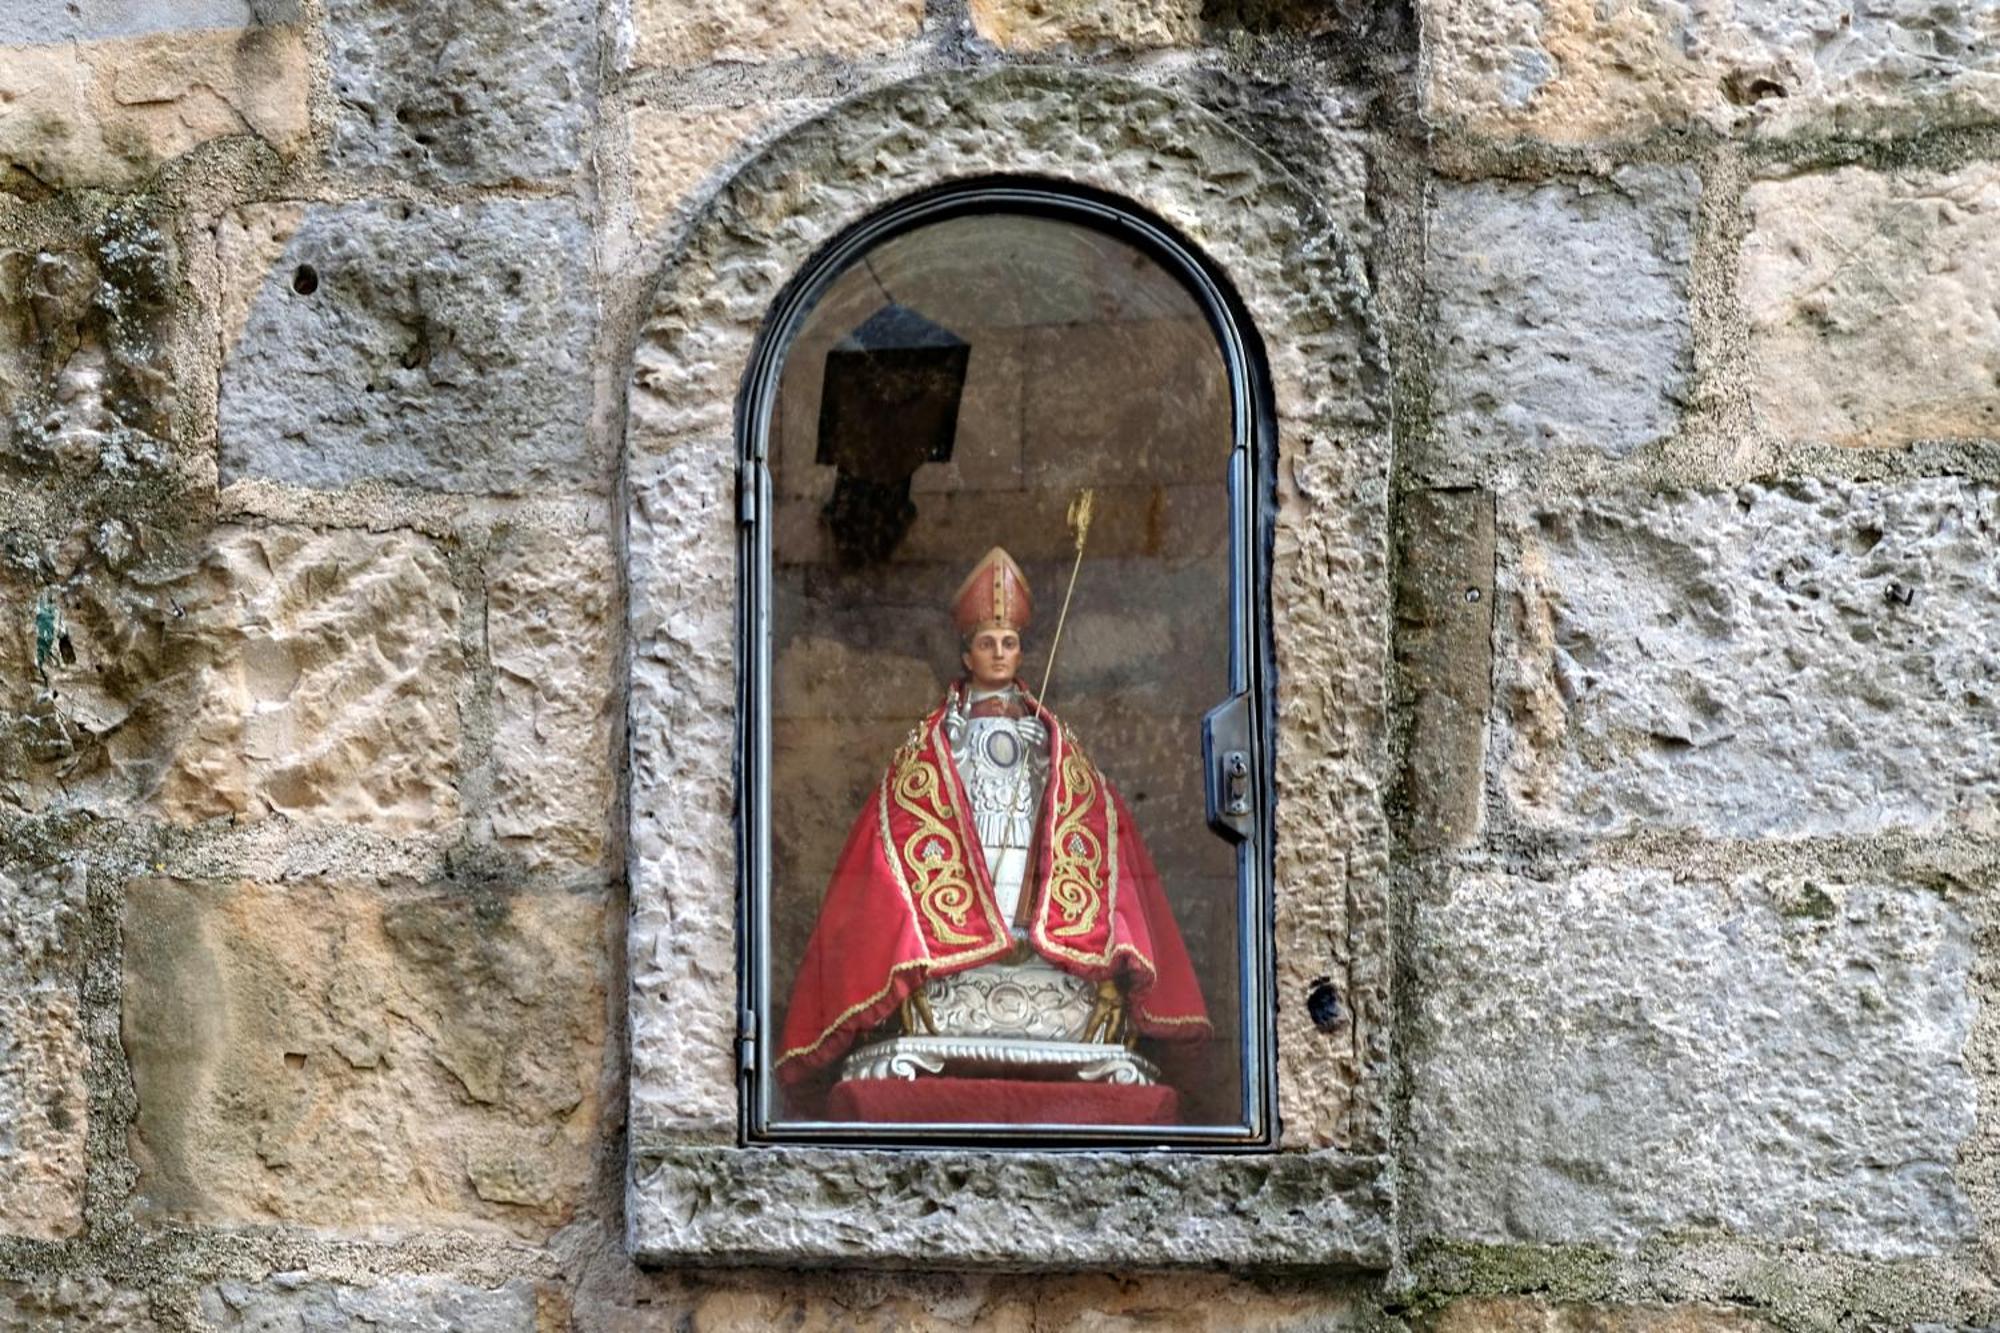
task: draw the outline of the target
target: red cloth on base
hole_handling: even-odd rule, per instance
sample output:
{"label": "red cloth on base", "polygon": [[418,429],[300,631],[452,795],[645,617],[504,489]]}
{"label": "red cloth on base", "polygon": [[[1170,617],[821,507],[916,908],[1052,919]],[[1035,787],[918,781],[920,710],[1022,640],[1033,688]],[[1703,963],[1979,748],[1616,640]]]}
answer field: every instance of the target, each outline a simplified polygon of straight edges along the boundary
{"label": "red cloth on base", "polygon": [[1178,1093],[1164,1085],[1125,1085],[1072,1082],[936,1077],[912,1079],[849,1080],[834,1085],[828,1102],[828,1120],[876,1123],[946,1123],[1164,1126],[1178,1124]]}

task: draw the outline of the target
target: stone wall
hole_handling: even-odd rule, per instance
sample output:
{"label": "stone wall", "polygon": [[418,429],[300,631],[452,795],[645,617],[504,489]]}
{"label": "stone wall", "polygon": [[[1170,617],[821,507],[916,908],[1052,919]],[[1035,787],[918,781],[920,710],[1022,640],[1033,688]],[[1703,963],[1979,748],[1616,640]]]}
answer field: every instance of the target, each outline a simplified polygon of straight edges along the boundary
{"label": "stone wall", "polygon": [[[1240,1328],[1470,1330],[1975,1329],[2000,1323],[2000,915],[2000,405],[1993,263],[2000,250],[2000,35],[1990,6],[1436,0],[1375,6],[1302,0],[17,0],[0,11],[0,1329]],[[1377,636],[1297,686],[1301,736],[1371,654],[1388,661],[1394,779],[1365,794],[1388,810],[1383,845],[1294,841],[1300,872],[1385,877],[1387,922],[1347,964],[1390,1007],[1339,1060],[1386,1071],[1387,1268],[1190,1274],[869,1272],[637,1268],[625,1255],[627,967],[626,560],[621,485],[628,378],[646,311],[707,199],[795,127],[902,84],[1014,66],[1115,79],[1208,114],[1318,190],[1364,264],[1395,402],[1389,529],[1286,557],[1278,616],[1330,625],[1353,587],[1394,598]],[[728,677],[731,570],[717,570],[646,643],[670,667]],[[1342,1204],[1213,1182],[1200,1207],[1257,1211],[1298,1241]],[[728,717],[674,716],[696,756],[647,780],[726,781]],[[1312,440],[1278,479],[1291,497],[1357,484]],[[715,476],[665,465],[645,494],[692,507],[722,502]],[[1281,1010],[1293,1084],[1331,1078],[1302,1018]],[[951,1200],[943,1171],[897,1178],[912,1217]],[[860,180],[910,147],[883,143],[813,167]],[[728,437],[665,384],[672,429]],[[726,1058],[724,1029],[661,1057]],[[1239,163],[1212,155],[1200,170],[1226,196]]]}

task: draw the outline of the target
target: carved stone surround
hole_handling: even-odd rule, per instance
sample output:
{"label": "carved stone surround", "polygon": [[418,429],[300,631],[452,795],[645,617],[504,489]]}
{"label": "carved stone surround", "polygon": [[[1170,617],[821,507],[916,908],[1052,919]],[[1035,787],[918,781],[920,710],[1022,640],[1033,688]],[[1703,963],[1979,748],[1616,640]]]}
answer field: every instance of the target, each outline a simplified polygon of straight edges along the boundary
{"label": "carved stone surround", "polygon": [[[783,137],[724,184],[681,236],[637,339],[626,435],[630,655],[630,1246],[650,1261],[1121,1267],[1185,1264],[1385,1266],[1390,1260],[1386,1182],[1387,860],[1383,817],[1388,428],[1384,359],[1361,266],[1320,201],[1350,188],[1313,161],[1279,163],[1179,90],[1072,71],[1022,68],[931,76],[865,93]],[[1227,276],[1263,343],[1277,409],[1279,503],[1271,582],[1277,669],[1276,933],[1280,1150],[1241,1154],[738,1147],[736,874],[731,777],[736,688],[735,405],[759,324],[782,286],[826,240],[899,197],[952,180],[1002,174],[1074,182],[1123,197],[1178,229]],[[1332,976],[1347,1004],[1329,1032],[1312,1026],[1303,997],[1319,977]]]}

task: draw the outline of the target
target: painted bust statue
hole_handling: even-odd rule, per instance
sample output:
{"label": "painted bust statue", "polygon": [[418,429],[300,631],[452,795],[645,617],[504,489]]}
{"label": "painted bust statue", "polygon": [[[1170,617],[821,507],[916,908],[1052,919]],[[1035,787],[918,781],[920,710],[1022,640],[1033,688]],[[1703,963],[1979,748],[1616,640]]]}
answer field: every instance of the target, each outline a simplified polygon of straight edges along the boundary
{"label": "painted bust statue", "polygon": [[1193,1042],[1210,1033],[1203,998],[1159,880],[1126,802],[1061,722],[1016,679],[1034,604],[1026,577],[1007,552],[995,547],[974,569],[951,602],[965,674],[907,738],[854,823],[828,887],[792,990],[776,1066],[781,1083],[796,1087],[834,1078],[836,1091],[882,1081],[949,1082],[967,1094],[957,1110],[933,1096],[910,1111],[851,1111],[851,1118],[986,1119],[1027,1082],[1045,1089],[1005,1118],[1104,1121],[1127,1118],[1081,1095],[1049,1101],[1046,1085],[1152,1086],[1160,1076],[1138,1041]]}

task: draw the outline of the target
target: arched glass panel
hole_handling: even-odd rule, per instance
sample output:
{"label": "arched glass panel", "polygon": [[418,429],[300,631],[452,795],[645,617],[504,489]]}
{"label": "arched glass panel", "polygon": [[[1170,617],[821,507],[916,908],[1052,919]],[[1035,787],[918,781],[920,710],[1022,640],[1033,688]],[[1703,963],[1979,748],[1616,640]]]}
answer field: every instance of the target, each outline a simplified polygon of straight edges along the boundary
{"label": "arched glass panel", "polygon": [[743,834],[746,881],[746,1129],[751,1138],[1264,1141],[1268,1119],[1267,782],[1258,512],[1265,491],[1250,361],[1224,297],[1196,259],[1161,229],[1105,202],[1007,186],[921,200],[846,237],[796,282],[774,316],[745,397],[746,637]]}

